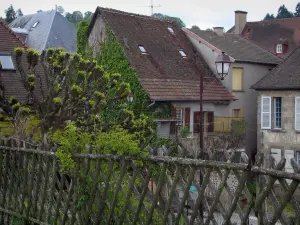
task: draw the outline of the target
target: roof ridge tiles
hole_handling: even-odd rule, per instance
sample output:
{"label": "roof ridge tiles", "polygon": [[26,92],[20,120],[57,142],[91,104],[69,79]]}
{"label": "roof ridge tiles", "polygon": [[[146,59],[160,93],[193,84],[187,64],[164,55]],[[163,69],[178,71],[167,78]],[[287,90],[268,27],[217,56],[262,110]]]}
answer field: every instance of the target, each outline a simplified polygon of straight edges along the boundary
{"label": "roof ridge tiles", "polygon": [[140,14],[128,12],[123,11],[110,8],[107,8],[98,6],[97,8],[102,11],[106,11],[108,12],[120,14],[125,15],[139,17],[147,19],[162,21],[163,22],[176,23],[175,21],[167,19],[154,17]]}
{"label": "roof ridge tiles", "polygon": [[9,33],[13,34],[13,37],[14,35],[25,48],[29,47],[25,44],[26,43],[22,41],[12,30],[3,20],[3,19],[0,18],[0,24],[2,24],[9,32]]}
{"label": "roof ridge tiles", "polygon": [[263,23],[270,23],[278,21],[291,20],[300,20],[300,17],[291,17],[289,18],[277,18],[265,20],[257,21],[251,21],[247,22],[248,24]]}

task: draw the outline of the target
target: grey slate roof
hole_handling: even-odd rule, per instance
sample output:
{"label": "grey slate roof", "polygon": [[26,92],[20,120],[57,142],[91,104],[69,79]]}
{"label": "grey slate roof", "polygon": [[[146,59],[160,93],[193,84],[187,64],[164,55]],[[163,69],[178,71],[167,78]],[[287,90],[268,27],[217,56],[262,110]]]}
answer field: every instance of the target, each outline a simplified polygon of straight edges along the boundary
{"label": "grey slate roof", "polygon": [[[12,28],[20,28],[28,30],[28,35],[26,43],[28,46],[37,50],[40,52],[45,49],[50,48],[63,48],[72,53],[76,51],[76,29],[74,25],[69,22],[66,18],[59,13],[55,11],[47,11],[29,15],[22,16],[16,19],[9,25]],[[37,22],[38,22],[37,26],[34,28],[31,27]]]}
{"label": "grey slate roof", "polygon": [[263,48],[248,40],[237,34],[224,33],[221,35],[219,35],[213,31],[207,31],[191,29],[192,32],[200,37],[210,44],[214,46],[220,50],[225,52],[237,61],[244,62],[258,63],[267,64],[272,64],[276,65],[280,63],[282,59]]}
{"label": "grey slate roof", "polygon": [[286,60],[272,70],[269,74],[262,78],[262,79],[252,86],[253,89],[260,90],[300,90],[300,47],[298,47]]}

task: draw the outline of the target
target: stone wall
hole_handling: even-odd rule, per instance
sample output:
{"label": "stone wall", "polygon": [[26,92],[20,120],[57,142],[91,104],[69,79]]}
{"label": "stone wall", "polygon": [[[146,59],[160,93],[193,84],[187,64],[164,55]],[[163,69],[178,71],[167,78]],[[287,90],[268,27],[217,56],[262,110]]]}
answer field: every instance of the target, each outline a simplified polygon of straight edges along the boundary
{"label": "stone wall", "polygon": [[[300,132],[295,130],[295,97],[300,96],[300,91],[259,91],[258,96],[257,129],[257,143],[258,151],[263,153],[266,156],[270,156],[272,148],[273,153],[276,149],[278,155],[274,155],[275,158],[279,160],[281,158],[288,158],[288,153],[293,152],[295,157],[296,151],[300,151]],[[271,113],[272,111],[272,121],[271,119],[272,129],[261,129],[261,96],[271,96],[272,98]],[[273,97],[282,97],[282,129],[274,129],[274,104]],[[265,166],[269,167],[271,161],[267,160],[265,162]],[[263,158],[268,159],[270,157],[265,157]]]}

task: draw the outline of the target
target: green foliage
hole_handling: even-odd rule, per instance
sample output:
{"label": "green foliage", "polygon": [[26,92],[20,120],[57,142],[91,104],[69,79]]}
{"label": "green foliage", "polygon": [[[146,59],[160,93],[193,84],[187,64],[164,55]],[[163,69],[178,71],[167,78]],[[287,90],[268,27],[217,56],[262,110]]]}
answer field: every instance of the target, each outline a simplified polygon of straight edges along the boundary
{"label": "green foliage", "polygon": [[252,194],[254,197],[256,194],[256,184],[254,183],[247,183],[247,187],[251,195]]}
{"label": "green foliage", "polygon": [[232,120],[231,125],[231,129],[232,127],[231,131],[233,135],[238,136],[245,136],[246,132],[246,121],[244,120]]}
{"label": "green foliage", "polygon": [[195,29],[200,30],[200,29],[197,25],[193,25],[191,28],[191,29]]}
{"label": "green foliage", "polygon": [[170,20],[175,21],[180,28],[185,27],[186,27],[185,23],[179,18],[177,17],[173,17],[159,13],[155,13],[151,16],[158,18]]}
{"label": "green foliage", "polygon": [[288,10],[285,6],[286,5],[283,5],[279,7],[277,16],[275,17],[278,18],[289,18],[293,17],[293,13],[289,11]]}
{"label": "green foliage", "polygon": [[174,108],[173,105],[169,102],[165,102],[167,103],[159,103],[155,104],[152,108],[152,116],[155,118],[169,118],[173,115],[172,114]]}
{"label": "green foliage", "polygon": [[296,6],[294,16],[296,17],[300,17],[300,1]]}
{"label": "green foliage", "polygon": [[8,7],[5,11],[6,17],[5,19],[6,23],[10,23],[17,18],[17,15],[12,5],[10,5],[9,8]]}
{"label": "green foliage", "polygon": [[182,138],[186,138],[190,133],[190,130],[188,126],[186,126],[183,128],[182,129],[180,133],[180,135]]}
{"label": "green foliage", "polygon": [[78,24],[77,35],[77,52],[83,55],[86,53],[87,45],[87,39],[88,39],[87,35],[88,27],[89,23],[88,20],[83,20]]}
{"label": "green foliage", "polygon": [[274,19],[275,18],[274,14],[270,14],[268,12],[264,19],[265,20]]}

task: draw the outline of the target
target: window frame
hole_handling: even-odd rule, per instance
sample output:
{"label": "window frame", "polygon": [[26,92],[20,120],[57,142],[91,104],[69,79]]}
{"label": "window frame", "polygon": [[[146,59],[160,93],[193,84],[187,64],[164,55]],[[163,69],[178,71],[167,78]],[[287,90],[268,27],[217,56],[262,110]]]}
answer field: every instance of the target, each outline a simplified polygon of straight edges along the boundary
{"label": "window frame", "polygon": [[[272,126],[271,115],[272,117],[272,100],[271,96],[261,96],[261,129],[264,130],[270,130]],[[264,112],[263,109],[263,99],[268,99],[269,101],[269,112]],[[265,113],[268,113],[269,115],[269,126],[264,127],[263,124],[263,117]]]}
{"label": "window frame", "polygon": [[0,52],[0,56],[9,57],[10,57],[10,59],[12,63],[13,68],[3,68],[3,63],[1,63],[2,65],[2,70],[5,71],[15,71],[16,69],[13,58],[11,54],[7,52]]}
{"label": "window frame", "polygon": [[184,53],[183,49],[179,49],[178,51],[182,58],[187,58],[187,56],[185,52]]}
{"label": "window frame", "polygon": [[[274,119],[273,123],[274,121],[273,127],[274,125],[274,129],[282,129],[282,97],[273,97],[273,110],[274,110],[272,114]],[[276,100],[277,100],[280,99],[280,127],[277,127],[276,122],[277,122],[276,119],[277,118],[276,113],[277,113],[276,110],[277,106],[276,108]]]}
{"label": "window frame", "polygon": [[35,29],[39,23],[39,21],[35,22],[32,26],[31,29]]}
{"label": "window frame", "polygon": [[[242,118],[242,109],[238,108],[233,108],[232,111],[232,117],[234,118]],[[238,116],[236,117],[235,114],[237,111]]]}
{"label": "window frame", "polygon": [[[231,74],[232,82],[231,80],[232,91],[238,91],[236,92],[243,91],[244,85],[243,86],[244,74],[244,68],[242,67],[233,67],[232,70]],[[233,84],[234,82],[233,83],[234,79],[233,80],[234,75],[233,77],[234,71],[233,73],[234,69],[240,69],[242,70],[241,77],[241,88],[239,89],[235,89]]]}
{"label": "window frame", "polygon": [[[283,50],[283,48],[282,44],[277,44],[276,47],[276,54],[282,54]],[[279,50],[280,48],[280,52]]]}
{"label": "window frame", "polygon": [[297,120],[298,116],[300,121],[300,112],[295,111],[297,110],[297,105],[298,107],[297,102],[298,100],[300,105],[300,97],[298,96],[299,97],[295,97],[295,101],[294,108],[295,106],[294,111],[295,116],[294,118],[295,122],[294,120],[294,126],[296,131],[300,131],[300,126],[297,130],[297,125],[296,127],[297,123]]}
{"label": "window frame", "polygon": [[175,33],[172,27],[170,26],[168,26],[168,30],[173,36]]}
{"label": "window frame", "polygon": [[147,52],[144,46],[142,45],[138,45],[139,51],[140,49],[141,54],[147,54]]}

